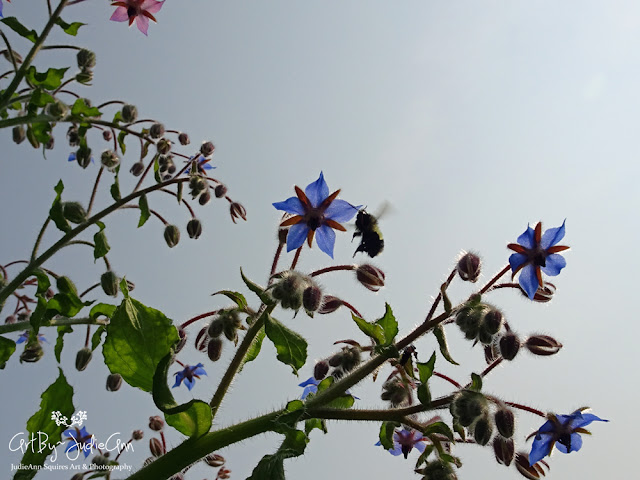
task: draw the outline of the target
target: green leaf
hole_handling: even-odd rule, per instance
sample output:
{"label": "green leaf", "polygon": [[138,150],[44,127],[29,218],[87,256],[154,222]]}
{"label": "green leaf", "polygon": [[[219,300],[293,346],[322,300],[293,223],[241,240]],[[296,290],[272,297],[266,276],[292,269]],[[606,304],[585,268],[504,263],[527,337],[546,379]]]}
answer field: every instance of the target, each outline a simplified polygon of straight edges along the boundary
{"label": "green leaf", "polygon": [[433,374],[436,358],[435,351],[430,358],[428,362],[424,363],[420,362],[417,362],[417,366],[419,374],[419,378],[422,383],[426,383]]}
{"label": "green leaf", "polygon": [[[29,318],[29,321],[32,327],[36,334],[42,323],[47,323],[48,318],[46,318],[48,303],[46,299],[43,295],[37,295],[37,305],[33,312]],[[54,315],[52,314],[49,318],[50,318]]]}
{"label": "green leaf", "polygon": [[36,140],[45,145],[50,139],[50,133],[52,130],[52,125],[48,122],[34,122],[29,127],[32,131],[32,133]]}
{"label": "green leaf", "polygon": [[352,318],[363,333],[371,338],[379,345],[383,344],[385,341],[385,334],[384,330],[382,326],[376,323],[370,323],[352,313]]}
{"label": "green leaf", "polygon": [[382,423],[379,434],[379,439],[381,444],[385,450],[388,450],[394,448],[393,434],[394,434],[396,428],[401,425],[397,422],[386,421]]}
{"label": "green leaf", "polygon": [[441,293],[443,301],[443,306],[446,313],[450,312],[452,308],[452,304],[446,292],[448,286],[448,282],[446,282],[442,284],[441,289]]}
{"label": "green leaf", "polygon": [[99,231],[93,236],[95,245],[94,250],[94,259],[96,260],[106,255],[110,249],[106,236],[104,232],[105,227],[104,223],[99,221],[95,223],[99,227]]}
{"label": "green leaf", "polygon": [[271,296],[264,288],[250,280],[246,277],[241,268],[241,275],[242,279],[248,288],[259,297],[262,302],[266,305],[275,305],[275,300]]}
{"label": "green leaf", "polygon": [[100,325],[96,330],[92,336],[91,341],[91,350],[94,352],[99,345],[101,341],[101,336],[106,332],[106,328],[104,325]]}
{"label": "green leaf", "polygon": [[60,357],[63,346],[63,336],[67,333],[71,333],[74,331],[70,325],[57,326],[57,334],[58,332],[56,343],[54,349],[55,357],[58,363],[60,363]]}
{"label": "green leaf", "polygon": [[64,185],[61,179],[54,189],[57,195],[53,202],[49,212],[49,218],[54,221],[55,224],[58,229],[66,233],[70,231],[71,227],[69,223],[64,216],[61,198],[62,191],[64,190]]}
{"label": "green leaf", "polygon": [[480,392],[482,388],[483,383],[482,378],[481,376],[475,373],[471,373],[471,385],[469,388],[469,390]]}
{"label": "green leaf", "polygon": [[212,296],[220,294],[225,295],[237,304],[241,311],[246,312],[247,310],[248,304],[244,296],[240,293],[234,291],[226,290],[222,290],[216,292],[212,294]]}
{"label": "green leaf", "polygon": [[389,304],[385,303],[385,315],[375,322],[382,327],[384,334],[385,340],[383,345],[387,345],[391,344],[394,340],[398,332],[398,325],[396,320],[392,312],[391,308]]}
{"label": "green leaf", "polygon": [[418,399],[422,405],[429,406],[431,403],[431,395],[428,383],[421,383],[417,389],[417,395]]}
{"label": "green leaf", "polygon": [[309,439],[305,433],[299,430],[294,430],[287,433],[285,439],[276,453],[272,455],[265,455],[261,460],[253,471],[251,476],[246,480],[285,480],[284,467],[283,463],[285,459],[299,456],[303,454]]}
{"label": "green leaf", "polygon": [[83,302],[79,297],[77,293],[77,289],[71,280],[68,277],[62,276],[55,281],[59,292],[47,303],[47,310],[55,312],[68,317],[72,317],[81,311],[83,307],[89,305],[93,302]]}
{"label": "green leaf", "polygon": [[89,106],[84,99],[80,98],[75,101],[70,113],[75,116],[86,117],[97,117],[101,116],[101,112],[98,108]]}
{"label": "green leaf", "polygon": [[241,371],[245,364],[250,362],[256,359],[260,352],[262,344],[266,334],[264,326],[263,326],[258,333],[252,342],[247,351],[239,367],[239,371]]}
{"label": "green leaf", "polygon": [[101,303],[97,303],[99,304],[94,305],[90,311],[89,317],[95,320],[98,316],[102,315],[108,318],[112,318],[112,317],[116,310],[117,306],[109,304]]}
{"label": "green leaf", "polygon": [[267,336],[273,343],[277,351],[277,359],[286,364],[292,367],[294,374],[305,364],[307,356],[307,341],[301,336],[270,316],[265,311],[265,331]]}
{"label": "green leaf", "polygon": [[30,438],[32,434],[36,438],[44,438],[48,439],[38,448],[28,448],[22,457],[21,464],[31,466],[15,471],[14,480],[25,480],[32,479],[38,471],[38,467],[43,466],[46,458],[52,454],[52,449],[60,442],[62,434],[68,427],[63,424],[59,426],[51,419],[52,412],[58,411],[69,419],[75,411],[72,401],[73,389],[67,382],[62,371],[59,367],[59,378],[45,390],[41,397],[40,408],[27,422],[27,430]]}
{"label": "green leaf", "polygon": [[[122,153],[123,154],[125,154],[126,150],[125,138],[128,134],[124,131],[120,131],[117,137],[117,140]],[[116,116],[120,114],[120,112],[119,111],[116,115]],[[114,116],[114,120],[115,122],[115,118]]]}
{"label": "green leaf", "polygon": [[332,400],[325,405],[324,406],[328,408],[343,409],[348,409],[352,407],[355,401],[354,396],[346,394]]}
{"label": "green leaf", "polygon": [[116,169],[115,175],[114,178],[114,183],[111,185],[110,190],[111,195],[114,200],[117,201],[121,200],[121,195],[119,185],[119,174],[120,164]]}
{"label": "green leaf", "polygon": [[[117,124],[118,123],[123,121],[121,110],[120,110],[116,112],[113,118],[112,122]],[[121,152],[124,153],[124,152],[125,151]]]}
{"label": "green leaf", "polygon": [[55,22],[58,25],[62,28],[64,32],[72,36],[76,36],[78,31],[80,27],[87,24],[79,22],[74,22],[70,24],[66,23],[65,21],[58,17]]}
{"label": "green leaf", "polygon": [[35,30],[30,30],[19,22],[16,17],[8,17],[1,20],[0,21],[9,27],[18,34],[34,43],[38,40],[38,36]]}
{"label": "green leaf", "polygon": [[334,383],[335,379],[333,376],[329,376],[322,380],[318,385],[317,392],[321,392],[325,390],[331,386]]}
{"label": "green leaf", "polygon": [[144,225],[149,218],[150,217],[150,213],[147,201],[146,194],[144,194],[139,198],[140,220],[139,218],[138,228]]}
{"label": "green leaf", "polygon": [[438,342],[441,353],[446,360],[454,365],[459,365],[451,356],[449,352],[448,344],[446,338],[444,329],[440,324],[433,329],[433,332]]}
{"label": "green leaf", "polygon": [[27,71],[25,76],[28,81],[35,86],[39,86],[46,90],[56,90],[62,83],[63,78],[68,68],[59,68],[61,69],[50,68],[45,72],[37,72],[35,66],[30,66]]}
{"label": "green leaf", "polygon": [[452,431],[445,422],[437,422],[429,424],[422,432],[424,436],[430,436],[436,434],[444,435],[446,437],[451,441],[454,441],[454,436]]}
{"label": "green leaf", "polygon": [[36,277],[38,282],[37,292],[36,293],[37,295],[44,294],[49,288],[51,284],[47,274],[42,269],[38,268],[32,272],[32,275]]}
{"label": "green leaf", "polygon": [[41,108],[51,103],[55,103],[55,98],[49,94],[45,92],[40,88],[36,88],[33,92],[30,99],[29,106],[33,105],[33,106],[37,108]]}
{"label": "green leaf", "polygon": [[325,420],[316,418],[312,418],[305,421],[305,432],[308,436],[312,430],[317,429],[321,430],[324,434],[328,433]]}
{"label": "green leaf", "polygon": [[111,321],[107,327],[107,335],[103,347],[103,353],[105,362],[112,373],[119,373],[127,383],[144,391],[151,391],[153,384],[153,376],[161,359],[171,352],[172,347],[179,339],[177,330],[170,320],[162,312],[146,306],[131,298],[125,298],[112,316]]}
{"label": "green leaf", "polygon": [[15,351],[16,349],[16,345],[15,341],[0,336],[0,369],[4,369],[8,360]]}

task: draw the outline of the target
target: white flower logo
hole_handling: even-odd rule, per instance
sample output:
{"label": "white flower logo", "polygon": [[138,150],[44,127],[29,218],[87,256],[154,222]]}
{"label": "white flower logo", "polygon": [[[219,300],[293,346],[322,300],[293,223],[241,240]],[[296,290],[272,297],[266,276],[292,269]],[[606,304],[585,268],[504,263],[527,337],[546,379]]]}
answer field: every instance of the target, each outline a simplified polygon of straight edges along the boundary
{"label": "white flower logo", "polygon": [[54,420],[57,426],[64,425],[70,428],[77,425],[78,427],[82,426],[83,422],[87,419],[86,411],[79,411],[73,414],[71,418],[71,423],[68,423],[68,420],[66,416],[62,415],[60,411],[53,411],[50,419]]}

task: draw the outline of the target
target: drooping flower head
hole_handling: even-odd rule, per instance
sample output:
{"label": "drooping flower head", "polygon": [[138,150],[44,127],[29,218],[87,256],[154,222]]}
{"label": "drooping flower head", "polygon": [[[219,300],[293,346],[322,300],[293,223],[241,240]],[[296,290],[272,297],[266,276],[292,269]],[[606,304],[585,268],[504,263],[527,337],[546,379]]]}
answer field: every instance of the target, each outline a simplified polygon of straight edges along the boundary
{"label": "drooping flower head", "polygon": [[594,421],[609,421],[600,418],[595,415],[577,410],[569,415],[556,415],[550,414],[547,421],[531,436],[535,435],[529,459],[530,465],[533,465],[546,456],[552,453],[554,446],[563,453],[569,453],[580,450],[582,443],[581,433],[590,434],[589,431],[583,428]]}
{"label": "drooping flower head", "polygon": [[135,20],[137,28],[144,34],[147,35],[149,23],[149,19],[157,22],[153,14],[158,12],[162,7],[164,2],[153,0],[125,0],[121,1],[115,1],[110,5],[117,7],[110,20],[120,22],[128,21],[130,27]]}
{"label": "drooping flower head", "polygon": [[564,222],[560,227],[548,229],[542,235],[542,227],[540,221],[533,230],[529,225],[526,231],[518,237],[516,244],[508,244],[508,248],[516,252],[509,257],[509,261],[512,271],[512,278],[520,271],[519,283],[529,298],[533,299],[539,287],[543,286],[542,272],[550,276],[557,276],[566,265],[566,259],[557,253],[569,249],[568,246],[557,245],[565,235],[565,226]]}
{"label": "drooping flower head", "polygon": [[82,429],[75,428],[63,431],[63,434],[69,438],[69,442],[65,450],[65,453],[80,449],[83,453],[86,459],[92,451],[93,448],[97,448],[97,446],[93,435],[87,432],[86,427],[82,427]]}
{"label": "drooping flower head", "polygon": [[[418,430],[404,428],[401,430],[396,430],[393,435],[394,447],[387,450],[393,455],[396,456],[403,455],[405,459],[414,447],[421,453],[425,450],[425,443],[427,440]],[[380,440],[374,445],[381,445]]]}
{"label": "drooping flower head", "polygon": [[202,363],[198,363],[197,365],[193,366],[186,365],[182,371],[175,373],[176,377],[176,381],[172,388],[180,386],[183,380],[188,389],[191,390],[195,384],[195,378],[200,379],[200,375],[207,375]]}
{"label": "drooping flower head", "polygon": [[290,226],[287,237],[287,251],[291,251],[301,247],[306,239],[310,248],[315,234],[317,234],[317,243],[319,248],[332,258],[335,239],[334,229],[342,231],[347,230],[339,223],[351,220],[361,206],[355,207],[346,201],[335,198],[341,193],[339,189],[329,195],[329,189],[321,171],[319,179],[308,185],[304,192],[299,187],[295,187],[296,197],[291,197],[282,202],[273,203],[274,207],[294,216],[283,221],[280,226]]}

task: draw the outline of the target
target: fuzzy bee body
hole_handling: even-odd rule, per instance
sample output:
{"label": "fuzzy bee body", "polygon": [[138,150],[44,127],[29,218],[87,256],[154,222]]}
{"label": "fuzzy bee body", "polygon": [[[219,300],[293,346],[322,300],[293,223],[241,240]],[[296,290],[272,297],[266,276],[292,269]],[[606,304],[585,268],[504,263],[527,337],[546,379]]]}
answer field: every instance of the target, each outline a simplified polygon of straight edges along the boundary
{"label": "fuzzy bee body", "polygon": [[371,214],[367,213],[365,209],[363,209],[358,211],[355,223],[356,230],[352,238],[361,237],[360,245],[359,245],[354,253],[354,257],[357,252],[365,252],[372,258],[380,254],[384,248],[384,241],[380,230],[378,224],[377,218]]}

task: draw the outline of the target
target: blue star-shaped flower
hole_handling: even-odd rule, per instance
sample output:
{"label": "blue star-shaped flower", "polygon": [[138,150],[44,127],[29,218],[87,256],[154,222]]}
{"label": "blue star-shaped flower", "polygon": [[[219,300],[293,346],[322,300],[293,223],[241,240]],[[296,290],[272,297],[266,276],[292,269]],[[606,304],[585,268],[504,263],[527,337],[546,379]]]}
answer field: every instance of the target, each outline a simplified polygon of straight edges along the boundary
{"label": "blue star-shaped flower", "polygon": [[[197,159],[197,169],[200,174],[205,175],[207,170],[211,170],[217,168],[210,164],[211,158],[206,158],[202,155],[199,155]],[[190,174],[190,167],[185,170],[184,174]],[[193,161],[195,157],[190,157],[189,163]]]}
{"label": "blue star-shaped flower", "polygon": [[87,432],[86,427],[79,429],[77,428],[65,430],[62,435],[69,437],[69,443],[65,449],[65,453],[80,449],[83,453],[86,459],[92,451],[92,448],[98,448],[92,435]]}
{"label": "blue star-shaped flower", "polygon": [[347,230],[339,222],[349,221],[356,214],[360,207],[356,207],[343,200],[335,199],[341,190],[337,190],[330,195],[328,186],[321,171],[319,179],[308,185],[304,192],[299,187],[295,186],[296,197],[291,197],[284,201],[273,203],[273,207],[295,216],[282,221],[281,226],[290,226],[287,237],[287,252],[300,248],[306,239],[310,248],[314,237],[317,232],[317,243],[320,249],[332,258],[335,239],[335,233],[333,229],[343,231]]}
{"label": "blue star-shaped flower", "polygon": [[533,465],[552,452],[554,445],[563,453],[568,453],[580,450],[582,443],[581,433],[591,434],[583,427],[595,421],[609,421],[600,418],[592,414],[585,414],[578,410],[569,415],[549,415],[549,420],[542,425],[538,431],[534,433],[535,437],[529,457],[530,465]]}
{"label": "blue star-shaped flower", "polygon": [[[71,152],[68,158],[68,162],[73,162],[77,160],[77,157],[76,152]],[[94,162],[94,158],[92,155],[90,158],[91,163],[96,163]]]}
{"label": "blue star-shaped flower", "polygon": [[[394,447],[388,450],[392,455],[396,456],[403,455],[405,459],[414,447],[420,452],[423,452],[425,448],[425,443],[427,440],[418,430],[404,428],[401,430],[394,431],[393,437]],[[378,441],[375,445],[380,446],[382,442]]]}
{"label": "blue star-shaped flower", "polygon": [[509,257],[509,261],[512,271],[512,278],[520,271],[519,283],[529,298],[533,299],[539,287],[543,285],[541,271],[550,276],[557,276],[566,265],[566,259],[557,253],[569,249],[569,246],[560,246],[556,244],[565,236],[565,227],[564,222],[560,227],[548,229],[542,235],[542,229],[540,221],[533,230],[529,225],[526,231],[517,238],[518,244],[508,244],[508,248],[516,252]]}
{"label": "blue star-shaped flower", "polygon": [[175,373],[176,377],[176,381],[172,388],[179,387],[183,380],[188,389],[191,390],[195,384],[195,378],[200,379],[200,375],[207,375],[202,363],[198,363],[197,365],[193,366],[186,365],[182,371]]}
{"label": "blue star-shaped flower", "polygon": [[[16,341],[16,344],[20,344],[25,342],[29,339],[30,333],[29,331],[24,331]],[[38,336],[38,343],[41,344],[44,342],[50,343],[46,339],[44,335],[44,334],[39,333]]]}

